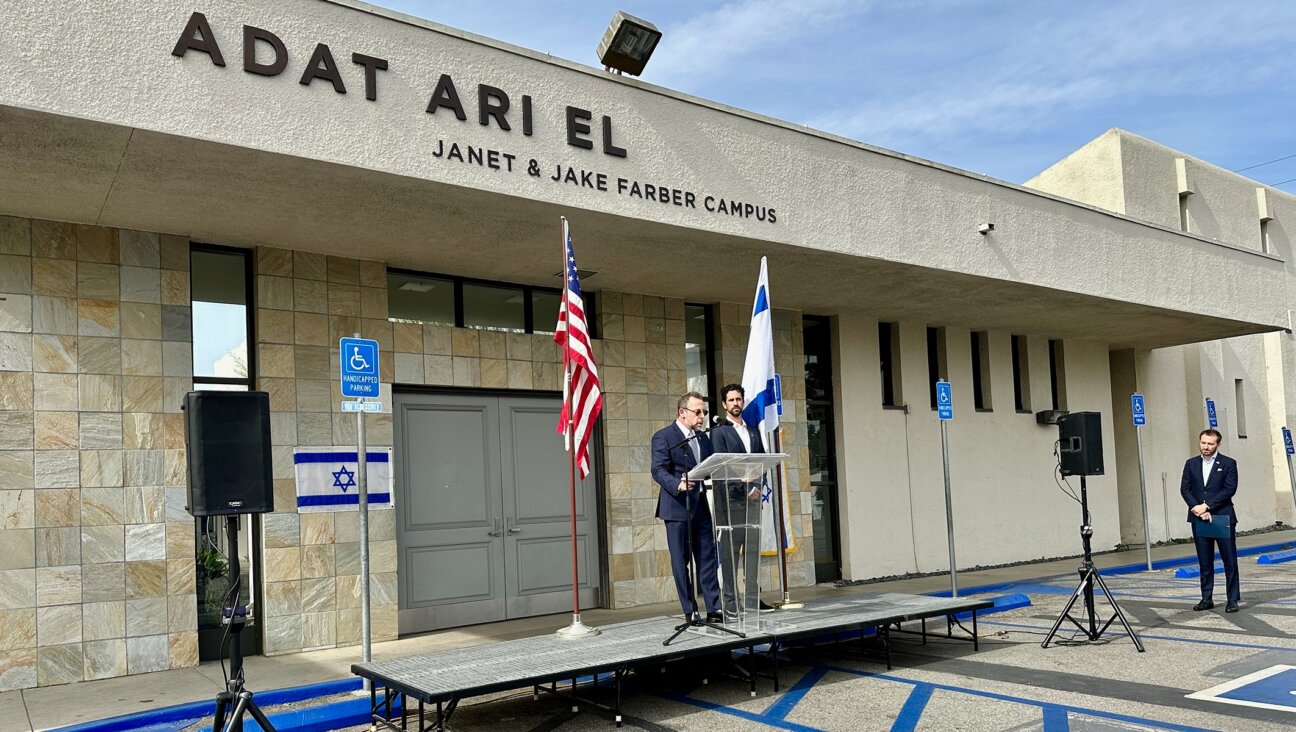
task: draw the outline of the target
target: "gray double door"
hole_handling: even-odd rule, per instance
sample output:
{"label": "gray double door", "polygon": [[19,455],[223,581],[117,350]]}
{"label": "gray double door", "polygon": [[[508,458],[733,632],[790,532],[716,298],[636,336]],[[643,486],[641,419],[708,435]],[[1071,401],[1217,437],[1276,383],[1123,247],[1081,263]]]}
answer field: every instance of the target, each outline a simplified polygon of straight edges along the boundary
{"label": "gray double door", "polygon": [[[571,610],[572,581],[571,517],[567,454],[555,429],[561,407],[560,398],[463,394],[396,393],[394,398],[399,598],[399,632],[410,633]],[[600,573],[594,487],[596,471],[576,486],[578,570],[582,608],[595,604]]]}

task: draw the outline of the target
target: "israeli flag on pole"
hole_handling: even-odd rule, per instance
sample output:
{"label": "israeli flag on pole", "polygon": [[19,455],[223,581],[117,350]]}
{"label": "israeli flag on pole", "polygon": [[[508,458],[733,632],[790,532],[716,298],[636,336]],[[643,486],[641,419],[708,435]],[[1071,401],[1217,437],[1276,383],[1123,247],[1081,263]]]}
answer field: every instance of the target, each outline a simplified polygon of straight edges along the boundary
{"label": "israeli flag on pole", "polygon": [[[298,512],[329,512],[355,510],[359,505],[358,482],[358,453],[354,447],[295,447],[294,458]],[[371,509],[394,508],[393,495],[392,448],[367,448],[367,498]]]}
{"label": "israeli flag on pole", "polygon": [[[779,400],[773,348],[771,303],[768,284],[767,261],[762,256],[760,272],[753,308],[748,346],[742,379],[746,402],[743,414],[744,423],[758,427],[765,444],[766,452],[772,452],[773,441],[769,436],[779,428]],[[778,535],[774,505],[775,493],[771,475],[762,488],[761,510],[761,555],[777,555]],[[785,550],[795,546],[790,517],[789,486],[785,485],[783,493],[783,513],[786,541]]]}

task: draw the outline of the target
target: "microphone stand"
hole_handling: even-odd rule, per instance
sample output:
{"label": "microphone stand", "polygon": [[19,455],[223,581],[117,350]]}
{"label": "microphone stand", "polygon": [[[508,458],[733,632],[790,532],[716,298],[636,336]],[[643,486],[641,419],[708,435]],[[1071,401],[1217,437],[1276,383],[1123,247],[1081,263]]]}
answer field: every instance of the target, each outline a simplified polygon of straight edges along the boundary
{"label": "microphone stand", "polygon": [[[694,490],[690,490],[686,492],[686,511],[689,517],[687,524],[687,539],[689,570],[689,594],[696,608],[697,587],[701,584],[698,578],[698,562],[695,556],[695,544],[694,535],[692,497]],[[696,610],[691,617],[685,617],[684,622],[674,628],[674,633],[663,642],[663,646],[668,646],[681,635],[691,628],[705,627],[732,634],[742,638],[747,638],[744,633],[707,620],[702,612]],[[686,445],[702,434],[709,433],[711,429],[694,431],[693,435],[672,446],[670,450]],[[698,480],[700,486],[705,485]],[[706,489],[700,487],[699,492]]]}

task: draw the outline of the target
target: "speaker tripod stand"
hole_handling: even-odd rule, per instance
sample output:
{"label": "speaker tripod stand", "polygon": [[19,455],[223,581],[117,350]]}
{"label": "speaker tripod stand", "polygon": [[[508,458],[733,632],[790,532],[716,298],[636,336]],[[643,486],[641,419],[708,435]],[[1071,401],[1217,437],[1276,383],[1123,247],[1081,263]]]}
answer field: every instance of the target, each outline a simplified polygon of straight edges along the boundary
{"label": "speaker tripod stand", "polygon": [[244,713],[250,714],[264,732],[275,732],[274,728],[253,699],[253,693],[244,687],[243,657],[241,645],[241,633],[245,628],[248,618],[247,607],[239,603],[241,576],[238,548],[238,525],[241,515],[226,515],[226,524],[229,553],[230,599],[231,605],[222,609],[222,624],[227,626],[230,672],[226,680],[226,690],[217,694],[213,726],[213,731],[232,732],[243,732]]}
{"label": "speaker tripod stand", "polygon": [[[1139,653],[1145,651],[1143,644],[1126,619],[1116,600],[1092,563],[1091,544],[1092,528],[1087,503],[1087,487],[1084,475],[1080,478],[1081,486],[1082,525],[1080,529],[1083,547],[1083,561],[1078,570],[1080,577],[1079,584],[1044,640],[1040,646],[1046,649],[1053,640],[1064,620],[1068,620],[1075,625],[1090,643],[1098,640],[1118,618]],[[1095,608],[1095,586],[1101,589],[1112,608],[1114,614],[1099,628]],[[1072,608],[1083,596],[1087,626],[1071,615]]]}

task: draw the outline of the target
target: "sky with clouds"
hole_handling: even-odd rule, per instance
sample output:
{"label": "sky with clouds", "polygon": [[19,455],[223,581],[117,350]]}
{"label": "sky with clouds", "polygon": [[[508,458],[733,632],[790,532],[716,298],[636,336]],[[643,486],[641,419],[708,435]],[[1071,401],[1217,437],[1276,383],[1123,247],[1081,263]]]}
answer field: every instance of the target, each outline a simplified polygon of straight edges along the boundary
{"label": "sky with clouds", "polygon": [[642,78],[646,82],[1020,184],[1110,128],[1117,126],[1233,171],[1291,155],[1286,160],[1244,171],[1247,176],[1296,194],[1296,75],[1292,71],[1296,3],[1285,0],[1072,2],[1049,0],[735,0],[728,2],[559,0],[531,1],[376,0],[380,6],[596,67],[595,48],[614,12],[619,9],[653,22],[664,35]]}

